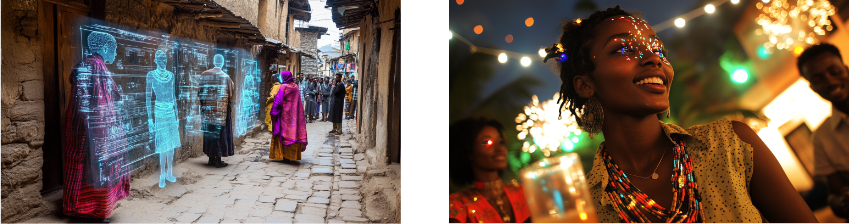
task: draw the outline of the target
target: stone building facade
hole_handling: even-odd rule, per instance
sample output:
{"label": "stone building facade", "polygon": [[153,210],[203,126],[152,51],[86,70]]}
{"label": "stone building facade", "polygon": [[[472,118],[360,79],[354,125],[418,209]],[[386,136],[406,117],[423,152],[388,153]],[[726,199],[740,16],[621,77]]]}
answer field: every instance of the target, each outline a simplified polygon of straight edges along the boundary
{"label": "stone building facade", "polygon": [[[318,39],[327,32],[327,28],[323,27],[313,26],[307,27],[300,27],[296,28],[296,32],[300,35],[300,47],[306,54],[301,57],[301,72],[305,75],[311,76],[315,76],[319,75],[319,58],[314,58],[319,54],[317,44]],[[313,56],[314,57],[308,57],[306,55]]]}
{"label": "stone building facade", "polygon": [[[0,59],[2,63],[2,134],[2,222],[15,222],[60,209],[43,202],[42,195],[54,193],[61,189],[61,160],[62,150],[60,121],[64,111],[61,87],[67,75],[61,71],[67,71],[78,62],[61,57],[77,48],[55,44],[68,36],[72,18],[93,18],[130,29],[151,30],[177,37],[212,43],[218,46],[244,50],[259,62],[261,84],[260,99],[266,99],[271,85],[269,73],[277,71],[273,65],[283,66],[296,73],[300,68],[301,52],[293,46],[301,46],[293,25],[296,20],[310,20],[309,3],[305,0],[199,0],[177,1],[151,0],[11,0],[2,2],[2,47]],[[185,134],[181,128],[181,148],[176,149],[175,164],[202,155],[202,138]],[[134,177],[158,171],[158,158],[155,156],[142,160],[143,168],[132,172]],[[245,136],[255,134],[263,128],[260,124],[241,136],[234,136],[237,145]],[[181,124],[186,124],[185,118],[179,117]],[[264,115],[258,115],[261,121]]]}

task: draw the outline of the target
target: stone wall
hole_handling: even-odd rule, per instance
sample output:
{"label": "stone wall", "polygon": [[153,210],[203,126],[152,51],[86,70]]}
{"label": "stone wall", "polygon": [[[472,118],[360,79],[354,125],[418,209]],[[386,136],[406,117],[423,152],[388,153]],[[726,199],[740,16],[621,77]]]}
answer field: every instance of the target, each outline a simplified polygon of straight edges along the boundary
{"label": "stone wall", "polygon": [[266,37],[285,42],[286,22],[288,18],[288,6],[289,2],[285,0],[259,0],[260,8],[259,6],[260,13],[265,13],[265,16],[258,16],[258,26],[262,34]]}
{"label": "stone wall", "polygon": [[2,202],[2,221],[7,222],[16,222],[33,216],[44,211],[45,206],[41,199],[43,154],[42,150],[44,131],[44,95],[42,63],[42,50],[38,27],[37,0],[19,0],[17,1],[2,1],[2,47]]}
{"label": "stone wall", "polygon": [[[299,49],[303,50],[303,51],[312,53],[315,55],[317,52],[317,42],[318,32],[311,30],[299,29],[298,31],[300,38],[300,42]],[[301,56],[301,72],[307,75],[319,75],[318,61],[319,60],[304,56]]]}

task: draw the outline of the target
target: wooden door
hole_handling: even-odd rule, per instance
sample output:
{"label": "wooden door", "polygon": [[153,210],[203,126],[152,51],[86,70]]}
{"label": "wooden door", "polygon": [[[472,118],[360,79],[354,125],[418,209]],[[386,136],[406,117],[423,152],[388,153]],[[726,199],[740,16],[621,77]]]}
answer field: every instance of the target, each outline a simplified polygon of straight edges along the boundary
{"label": "wooden door", "polygon": [[388,162],[400,162],[400,114],[401,110],[400,105],[400,80],[401,72],[400,35],[400,9],[395,10],[395,25],[393,29],[393,50],[392,67],[390,72],[389,89],[389,113],[387,117],[388,121],[388,153],[387,152]]}
{"label": "wooden door", "polygon": [[89,22],[90,9],[88,5],[72,1],[63,3],[44,0],[41,5],[39,22],[41,28],[44,59],[45,131],[43,150],[44,154],[43,177],[43,184],[42,193],[50,192],[61,188],[63,177],[63,167],[62,154],[64,138],[65,112],[72,90],[69,78],[73,66],[82,60],[80,26]]}

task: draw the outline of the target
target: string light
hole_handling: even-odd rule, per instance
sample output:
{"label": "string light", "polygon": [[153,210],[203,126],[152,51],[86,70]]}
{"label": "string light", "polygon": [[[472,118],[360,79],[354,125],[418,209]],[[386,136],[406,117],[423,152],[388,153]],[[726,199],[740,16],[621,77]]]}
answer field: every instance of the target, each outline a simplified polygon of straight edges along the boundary
{"label": "string light", "polygon": [[686,23],[684,19],[682,18],[677,18],[674,23],[675,23],[675,26],[680,27],[680,28],[685,26],[685,22]]}
{"label": "string light", "polygon": [[539,49],[538,53],[542,58],[546,56],[547,54],[545,50],[546,49],[540,48],[542,49]]}
{"label": "string light", "polygon": [[710,14],[714,12],[715,12],[715,8],[714,5],[710,4],[709,4],[704,7],[705,12],[709,13]]}
{"label": "string light", "polygon": [[785,0],[764,0],[764,1],[756,3],[756,7],[761,11],[760,15],[756,18],[756,23],[762,26],[754,32],[757,35],[766,35],[768,39],[764,45],[767,48],[775,48],[781,50],[795,50],[800,45],[804,43],[809,45],[817,43],[816,35],[825,35],[825,31],[832,31],[832,24],[828,17],[835,14],[835,8],[826,0],[798,0],[796,4],[792,6]]}
{"label": "string light", "polygon": [[498,61],[501,63],[505,63],[507,60],[507,55],[504,53],[502,53],[498,55]]}
{"label": "string light", "polygon": [[524,67],[528,67],[531,63],[531,62],[530,58],[526,57],[522,57],[521,60],[521,65]]}

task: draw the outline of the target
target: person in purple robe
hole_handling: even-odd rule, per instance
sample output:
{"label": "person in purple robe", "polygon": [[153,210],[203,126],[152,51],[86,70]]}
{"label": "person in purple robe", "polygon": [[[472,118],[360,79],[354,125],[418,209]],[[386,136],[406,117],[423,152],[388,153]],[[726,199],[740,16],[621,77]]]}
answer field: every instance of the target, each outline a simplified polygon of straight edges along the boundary
{"label": "person in purple robe", "polygon": [[270,111],[272,119],[273,131],[272,141],[270,147],[269,158],[273,160],[282,160],[285,162],[301,160],[301,153],[305,150],[308,143],[305,118],[304,117],[304,107],[300,97],[300,91],[298,87],[294,82],[291,72],[284,70],[281,74],[281,84],[277,94],[275,95],[274,102]]}

